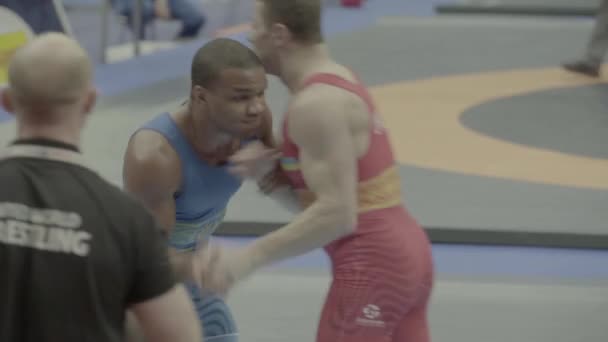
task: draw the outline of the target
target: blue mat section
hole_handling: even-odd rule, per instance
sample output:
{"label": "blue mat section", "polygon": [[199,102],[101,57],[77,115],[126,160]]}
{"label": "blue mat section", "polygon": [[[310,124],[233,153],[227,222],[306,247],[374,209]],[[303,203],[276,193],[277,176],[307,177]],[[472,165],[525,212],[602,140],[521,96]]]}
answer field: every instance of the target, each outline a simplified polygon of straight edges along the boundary
{"label": "blue mat section", "polygon": [[[433,244],[433,250],[436,272],[441,275],[453,276],[503,278],[508,277],[565,280],[608,280],[608,251],[594,250],[561,249],[518,247]],[[323,251],[316,250],[307,254],[279,263],[274,267],[284,267],[306,269],[329,268],[329,260]],[[226,238],[222,237],[215,239],[228,245],[242,245],[252,240],[251,238]]]}

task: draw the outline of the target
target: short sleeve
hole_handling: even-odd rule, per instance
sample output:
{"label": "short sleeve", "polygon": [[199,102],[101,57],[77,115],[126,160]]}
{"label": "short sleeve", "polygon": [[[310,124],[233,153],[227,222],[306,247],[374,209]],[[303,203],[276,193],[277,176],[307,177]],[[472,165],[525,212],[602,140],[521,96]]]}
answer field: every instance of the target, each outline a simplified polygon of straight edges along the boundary
{"label": "short sleeve", "polygon": [[133,261],[135,264],[131,269],[135,270],[131,288],[127,300],[131,304],[137,303],[151,299],[163,294],[171,289],[175,285],[176,281],[169,258],[167,239],[163,231],[156,222],[151,214],[144,210],[137,211],[136,227],[133,227],[134,231],[134,244],[135,251]]}

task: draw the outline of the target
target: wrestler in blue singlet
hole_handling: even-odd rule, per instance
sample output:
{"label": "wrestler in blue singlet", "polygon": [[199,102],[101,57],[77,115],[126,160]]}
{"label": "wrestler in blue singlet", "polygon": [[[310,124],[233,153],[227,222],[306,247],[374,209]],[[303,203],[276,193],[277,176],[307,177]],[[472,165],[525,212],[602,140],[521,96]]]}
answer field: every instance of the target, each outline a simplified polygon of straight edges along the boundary
{"label": "wrestler in blue singlet", "polygon": [[[179,190],[175,195],[176,224],[169,237],[170,246],[180,251],[191,251],[196,249],[201,241],[208,239],[221,223],[224,217],[228,202],[241,186],[241,180],[229,173],[226,166],[213,166],[200,159],[168,113],[163,113],[145,124],[139,130],[153,130],[164,136],[176,152],[181,162],[182,177],[182,183]],[[224,342],[234,342],[238,340],[238,334],[234,320],[229,309],[223,300],[219,297],[209,293],[203,293],[195,284],[186,284],[203,325],[205,336],[205,341]]]}

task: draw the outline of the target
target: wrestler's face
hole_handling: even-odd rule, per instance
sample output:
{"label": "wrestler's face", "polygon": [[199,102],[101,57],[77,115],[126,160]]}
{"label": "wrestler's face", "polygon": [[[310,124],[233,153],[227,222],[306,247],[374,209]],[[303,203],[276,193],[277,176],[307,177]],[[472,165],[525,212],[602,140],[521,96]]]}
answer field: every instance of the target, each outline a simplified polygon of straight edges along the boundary
{"label": "wrestler's face", "polygon": [[253,46],[256,53],[262,61],[268,74],[278,75],[280,66],[279,61],[279,57],[276,39],[273,39],[272,29],[274,28],[269,26],[265,19],[264,10],[264,4],[260,1],[255,1],[255,7],[254,18],[252,24],[252,28],[249,39]]}
{"label": "wrestler's face", "polygon": [[211,86],[204,91],[204,101],[206,105],[206,111],[209,118],[217,128],[236,137],[245,138],[257,133],[267,108],[264,95],[267,85],[265,70],[261,66],[256,68],[242,69],[231,68],[222,71],[218,80]]}

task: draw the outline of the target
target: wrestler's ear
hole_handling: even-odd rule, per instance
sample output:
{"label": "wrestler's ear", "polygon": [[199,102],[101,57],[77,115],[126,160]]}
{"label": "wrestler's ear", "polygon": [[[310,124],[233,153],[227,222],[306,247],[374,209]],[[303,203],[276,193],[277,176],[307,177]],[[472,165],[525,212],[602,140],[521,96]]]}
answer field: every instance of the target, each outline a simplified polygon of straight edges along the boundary
{"label": "wrestler's ear", "polygon": [[287,45],[292,39],[292,35],[290,31],[285,24],[277,23],[273,23],[270,29],[270,33],[271,39],[275,47],[283,47]]}
{"label": "wrestler's ear", "polygon": [[0,89],[0,95],[2,106],[7,112],[12,113],[13,113],[14,109],[14,106],[13,101],[11,96],[11,92],[9,88],[3,88],[5,89]]}
{"label": "wrestler's ear", "polygon": [[98,94],[97,90],[95,87],[91,87],[87,92],[84,104],[84,112],[86,113],[90,113],[93,109],[96,103],[97,98]]}
{"label": "wrestler's ear", "polygon": [[191,89],[191,99],[193,103],[195,103],[206,102],[208,98],[208,94],[207,89],[199,85],[193,85]]}

